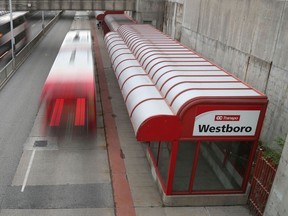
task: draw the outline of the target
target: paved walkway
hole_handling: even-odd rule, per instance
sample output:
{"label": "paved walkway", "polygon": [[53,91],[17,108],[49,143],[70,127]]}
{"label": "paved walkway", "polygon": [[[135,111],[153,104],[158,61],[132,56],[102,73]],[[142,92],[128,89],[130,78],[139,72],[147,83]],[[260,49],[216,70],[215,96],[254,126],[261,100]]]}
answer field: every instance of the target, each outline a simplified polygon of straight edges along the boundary
{"label": "paved walkway", "polygon": [[[130,215],[145,216],[225,216],[246,216],[250,215],[249,211],[246,206],[229,206],[207,207],[163,207],[162,200],[151,174],[150,167],[146,158],[145,151],[146,145],[138,142],[135,138],[134,132],[128,116],[124,102],[116,79],[103,41],[103,35],[102,31],[97,29],[95,34],[97,35],[98,42],[95,46],[95,51],[98,56],[98,61],[102,61],[97,67],[100,83],[105,77],[106,82],[104,87],[100,85],[101,97],[104,114],[104,120],[106,129],[106,133],[108,148],[113,190],[114,194],[115,212],[116,216],[126,216]],[[99,54],[101,54],[101,59],[99,59]],[[110,104],[106,104],[109,100]]]}

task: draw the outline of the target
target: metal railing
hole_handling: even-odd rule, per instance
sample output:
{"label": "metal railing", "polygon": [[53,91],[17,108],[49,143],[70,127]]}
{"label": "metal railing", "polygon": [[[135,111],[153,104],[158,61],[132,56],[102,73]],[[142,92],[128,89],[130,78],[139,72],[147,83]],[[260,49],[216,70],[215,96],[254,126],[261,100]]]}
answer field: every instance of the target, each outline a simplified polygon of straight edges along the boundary
{"label": "metal railing", "polygon": [[33,38],[15,57],[15,59],[10,61],[0,72],[0,88],[1,90],[4,86],[9,80],[33,50],[33,48],[43,37],[51,28],[58,20],[62,12],[59,12],[46,26],[46,27]]}
{"label": "metal railing", "polygon": [[251,184],[251,189],[248,203],[251,211],[254,215],[258,216],[262,216],[264,213],[265,208],[270,192],[274,179],[276,173],[277,167],[272,161],[263,157],[263,152],[261,148],[258,153],[258,155]]}

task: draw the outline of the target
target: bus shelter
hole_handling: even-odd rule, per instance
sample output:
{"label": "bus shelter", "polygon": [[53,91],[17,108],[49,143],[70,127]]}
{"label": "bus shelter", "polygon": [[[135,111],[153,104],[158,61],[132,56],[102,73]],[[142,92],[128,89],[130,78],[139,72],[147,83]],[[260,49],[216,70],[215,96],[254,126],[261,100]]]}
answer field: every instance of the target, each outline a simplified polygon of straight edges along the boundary
{"label": "bus shelter", "polygon": [[152,173],[163,196],[163,202],[167,205],[225,205],[246,204],[249,190],[249,178],[263,122],[268,101],[267,97],[263,94],[205,58],[162,33],[148,25],[122,25],[117,31],[108,33],[104,38],[120,89],[122,93],[137,140],[148,143],[147,155],[151,164]]}

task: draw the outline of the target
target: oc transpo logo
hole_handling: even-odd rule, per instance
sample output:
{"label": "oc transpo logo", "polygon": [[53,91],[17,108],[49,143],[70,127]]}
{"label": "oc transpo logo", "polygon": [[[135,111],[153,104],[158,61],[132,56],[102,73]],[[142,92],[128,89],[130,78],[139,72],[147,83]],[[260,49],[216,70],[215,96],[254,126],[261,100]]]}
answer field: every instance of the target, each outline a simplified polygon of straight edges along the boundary
{"label": "oc transpo logo", "polygon": [[240,115],[215,115],[215,119],[213,120],[218,121],[240,121]]}

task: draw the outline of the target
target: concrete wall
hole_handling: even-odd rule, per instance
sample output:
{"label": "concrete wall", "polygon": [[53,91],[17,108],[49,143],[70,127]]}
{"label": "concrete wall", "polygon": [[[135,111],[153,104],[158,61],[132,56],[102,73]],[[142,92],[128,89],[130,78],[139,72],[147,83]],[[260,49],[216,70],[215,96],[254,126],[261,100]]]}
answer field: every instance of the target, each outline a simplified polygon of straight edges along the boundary
{"label": "concrete wall", "polygon": [[275,178],[266,206],[264,214],[264,216],[287,216],[288,214],[288,205],[287,207],[288,199],[288,181],[287,183],[288,175],[288,135],[287,137],[285,146],[283,150],[282,155]]}
{"label": "concrete wall", "polygon": [[136,8],[134,13],[133,11],[133,18],[137,20],[140,23],[144,23],[151,24],[158,29],[162,30],[163,26],[163,21],[165,5],[165,0],[136,0]]}
{"label": "concrete wall", "polygon": [[183,20],[184,4],[184,0],[173,1],[169,0],[168,0],[165,5],[165,10],[163,27],[163,31],[168,34],[171,35],[172,38],[177,40],[179,41],[181,40],[182,24]]}
{"label": "concrete wall", "polygon": [[190,0],[167,0],[165,13],[167,18],[163,28],[166,33],[170,34],[177,39],[179,38],[182,43],[203,55],[259,90],[267,94],[269,98],[269,104],[261,136],[261,140],[272,147],[277,148],[274,142],[278,137],[285,138],[288,131],[288,32],[288,0]]}

